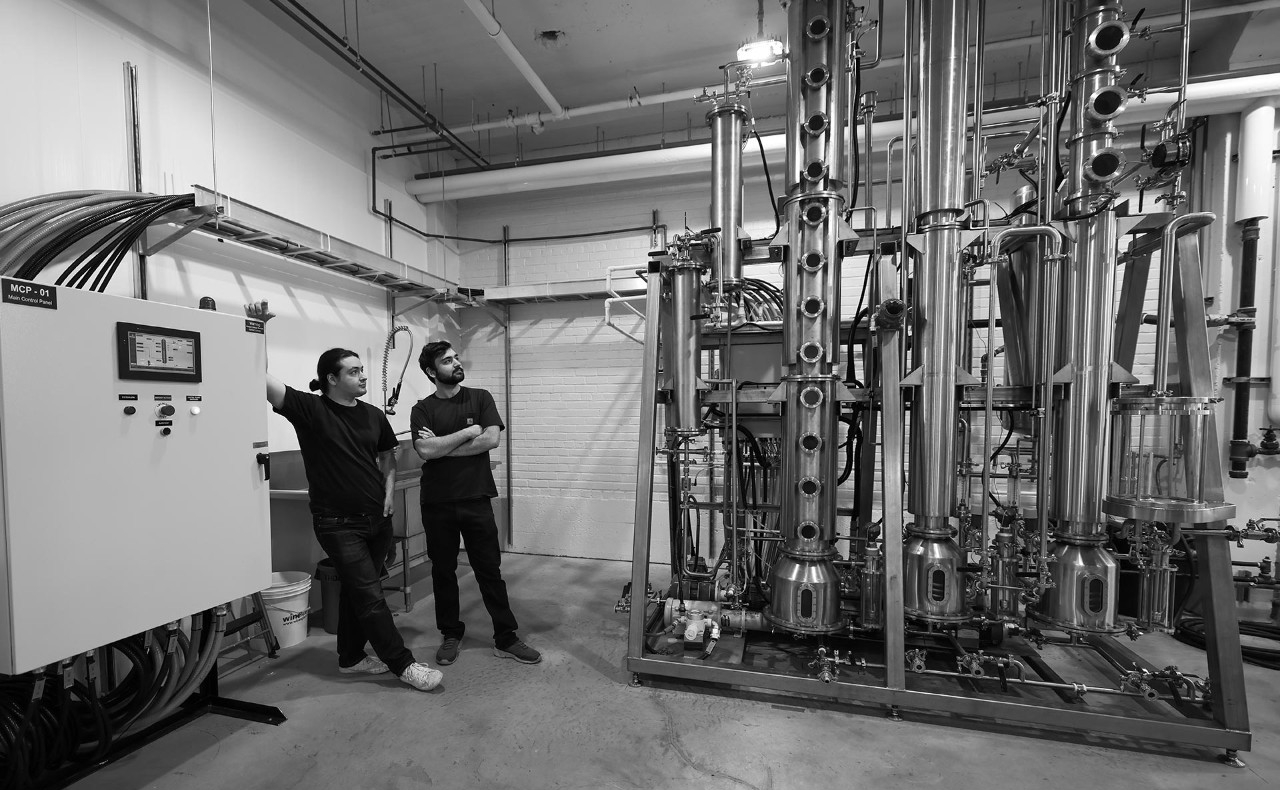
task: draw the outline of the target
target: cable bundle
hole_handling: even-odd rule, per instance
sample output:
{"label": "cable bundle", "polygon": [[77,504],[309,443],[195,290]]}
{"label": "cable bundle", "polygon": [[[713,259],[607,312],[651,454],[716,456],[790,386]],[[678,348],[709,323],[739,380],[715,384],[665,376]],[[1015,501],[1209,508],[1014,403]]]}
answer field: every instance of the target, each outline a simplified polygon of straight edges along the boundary
{"label": "cable bundle", "polygon": [[0,275],[33,280],[49,265],[60,260],[79,244],[88,245],[57,278],[55,284],[104,291],[125,256],[150,226],[172,212],[194,207],[194,195],[163,196],[121,191],[84,190],[40,195],[0,207]]}
{"label": "cable bundle", "polygon": [[783,315],[783,293],[778,286],[763,280],[748,278],[741,281],[741,298],[744,322],[749,324],[761,321],[780,321]]}
{"label": "cable bundle", "polygon": [[[170,716],[193,694],[213,668],[221,648],[226,622],[226,608],[220,607],[192,618],[189,636],[175,624],[123,639],[88,655],[24,675],[0,677],[0,787],[17,790],[62,784],[88,765],[100,761],[112,747],[133,734],[140,733]],[[118,666],[113,661],[128,667],[114,683],[103,681],[101,666]]]}
{"label": "cable bundle", "polygon": [[[1174,634],[1176,640],[1201,649],[1207,649],[1204,619],[1196,617],[1187,617],[1177,624]],[[1272,648],[1246,643],[1241,646],[1243,661],[1271,669],[1280,669],[1280,647]],[[1241,635],[1258,639],[1267,639],[1280,642],[1280,625],[1272,623],[1252,621],[1239,621],[1238,626]]]}

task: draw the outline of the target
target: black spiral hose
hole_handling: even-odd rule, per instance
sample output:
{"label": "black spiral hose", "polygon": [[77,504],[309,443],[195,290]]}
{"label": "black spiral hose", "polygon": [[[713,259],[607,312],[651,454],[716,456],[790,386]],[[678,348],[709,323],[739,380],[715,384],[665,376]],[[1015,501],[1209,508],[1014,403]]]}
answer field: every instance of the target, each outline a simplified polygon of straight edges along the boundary
{"label": "black spiral hose", "polygon": [[[1204,619],[1188,617],[1179,622],[1174,631],[1174,638],[1181,642],[1203,650],[1207,647]],[[1241,652],[1244,661],[1259,666],[1274,670],[1280,670],[1280,648],[1268,648],[1242,643]],[[1239,621],[1240,635],[1280,642],[1280,626],[1270,623],[1251,621]]]}

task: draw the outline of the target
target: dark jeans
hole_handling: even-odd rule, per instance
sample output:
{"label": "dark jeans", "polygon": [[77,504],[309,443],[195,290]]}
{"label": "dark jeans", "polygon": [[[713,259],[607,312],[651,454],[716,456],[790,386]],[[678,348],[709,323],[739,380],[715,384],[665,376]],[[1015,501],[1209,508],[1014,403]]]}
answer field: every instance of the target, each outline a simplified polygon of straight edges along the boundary
{"label": "dark jeans", "polygon": [[460,542],[465,544],[466,551],[486,608],[493,622],[495,645],[502,650],[519,640],[516,634],[518,624],[510,607],[505,583],[500,570],[501,554],[496,525],[489,499],[484,498],[457,502],[439,503],[422,502],[422,518],[431,566],[437,627],[445,637],[462,638],[466,626],[460,620],[459,594],[456,570]]}
{"label": "dark jeans", "polygon": [[360,517],[313,515],[313,526],[318,542],[334,564],[341,586],[337,640],[339,666],[346,667],[359,663],[366,655],[365,644],[371,645],[377,656],[397,675],[414,662],[414,657],[406,647],[384,598],[381,579],[389,549],[393,542],[392,519],[381,515]]}

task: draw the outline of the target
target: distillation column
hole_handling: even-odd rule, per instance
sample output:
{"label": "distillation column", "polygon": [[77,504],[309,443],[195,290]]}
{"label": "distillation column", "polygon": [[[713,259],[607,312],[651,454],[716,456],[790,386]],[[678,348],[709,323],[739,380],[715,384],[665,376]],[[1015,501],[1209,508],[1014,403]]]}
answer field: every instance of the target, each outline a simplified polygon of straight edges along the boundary
{"label": "distillation column", "polygon": [[1118,240],[1111,185],[1126,167],[1123,155],[1113,144],[1117,133],[1113,121],[1125,108],[1128,92],[1116,83],[1121,73],[1115,57],[1130,41],[1119,4],[1079,5],[1072,23],[1070,42],[1071,101],[1065,207],[1068,234],[1076,239],[1064,283],[1067,300],[1060,329],[1060,368],[1053,380],[1065,388],[1065,399],[1056,409],[1050,515],[1055,530],[1049,565],[1053,584],[1042,600],[1037,617],[1074,633],[1115,631],[1118,563],[1103,547],[1108,537],[1101,503],[1107,492],[1113,340],[1115,315],[1114,286]]}
{"label": "distillation column", "polygon": [[916,386],[911,412],[908,509],[914,516],[904,548],[904,606],[908,616],[934,622],[958,622],[967,619],[962,575],[963,555],[951,533],[950,517],[955,504],[958,362],[958,339],[962,335],[960,295],[963,291],[959,218],[963,214],[967,53],[967,0],[926,0],[920,9],[921,41],[919,73],[920,109],[917,118],[922,197],[916,217],[919,235],[913,243],[918,249],[914,306],[914,369],[903,383]]}
{"label": "distillation column", "polygon": [[783,441],[780,476],[782,549],[771,575],[772,601],[764,615],[773,626],[801,634],[828,634],[844,628],[835,566],[837,453],[835,435],[843,386],[838,376],[840,299],[839,225],[844,201],[842,177],[845,63],[848,55],[845,40],[846,0],[796,0],[788,6],[788,97],[786,237],[791,253],[784,269],[783,375],[780,393],[784,400]]}

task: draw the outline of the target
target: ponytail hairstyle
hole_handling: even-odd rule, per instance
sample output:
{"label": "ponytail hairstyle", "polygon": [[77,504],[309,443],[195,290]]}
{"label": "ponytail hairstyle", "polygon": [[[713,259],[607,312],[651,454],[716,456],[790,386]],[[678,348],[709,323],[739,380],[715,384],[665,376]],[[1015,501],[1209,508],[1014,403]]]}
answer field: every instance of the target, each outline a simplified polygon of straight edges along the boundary
{"label": "ponytail hairstyle", "polygon": [[348,357],[360,357],[356,352],[341,348],[331,348],[320,355],[316,366],[317,378],[309,382],[309,390],[314,391],[327,392],[329,388],[328,375],[340,375],[342,368],[342,360]]}

